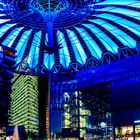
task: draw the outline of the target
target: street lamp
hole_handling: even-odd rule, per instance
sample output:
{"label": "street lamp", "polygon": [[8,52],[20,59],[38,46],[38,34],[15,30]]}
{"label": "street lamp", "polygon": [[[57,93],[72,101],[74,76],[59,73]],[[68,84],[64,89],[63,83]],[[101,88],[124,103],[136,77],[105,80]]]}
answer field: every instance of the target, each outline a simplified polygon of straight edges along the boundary
{"label": "street lamp", "polygon": [[107,140],[107,124],[105,122],[101,122],[100,125],[101,129],[105,129],[105,140]]}

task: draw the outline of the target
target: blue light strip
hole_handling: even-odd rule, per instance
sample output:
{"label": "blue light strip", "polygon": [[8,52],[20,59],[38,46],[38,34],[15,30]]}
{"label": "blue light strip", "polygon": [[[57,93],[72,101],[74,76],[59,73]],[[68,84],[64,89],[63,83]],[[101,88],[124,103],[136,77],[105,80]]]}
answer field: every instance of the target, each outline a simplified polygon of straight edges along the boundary
{"label": "blue light strip", "polygon": [[[5,32],[12,27],[16,25],[17,24],[7,24],[3,25],[0,29],[0,37],[2,37]],[[0,23],[1,21],[3,19],[0,19]]]}
{"label": "blue light strip", "polygon": [[110,5],[115,5],[113,4],[118,5],[128,5],[132,6],[136,4],[136,5],[140,3],[136,0],[106,0],[104,1],[99,3],[95,3],[95,5],[105,5],[109,4]]}
{"label": "blue light strip", "polygon": [[45,44],[49,43],[48,42],[48,34],[46,32],[46,36],[44,37],[46,37]]}
{"label": "blue light strip", "polygon": [[33,31],[31,30],[27,30],[29,31],[25,31],[21,37],[15,49],[16,49],[17,53],[16,53],[18,57],[17,58],[17,63],[21,61],[26,47],[31,33]]}
{"label": "blue light strip", "polygon": [[127,28],[133,32],[138,35],[140,35],[140,26],[137,24],[129,20],[124,19],[120,17],[107,13],[103,14],[98,15],[98,17],[101,17],[107,19],[112,20],[116,22],[122,26],[126,27]]}
{"label": "blue light strip", "polygon": [[6,6],[5,3],[1,2],[0,1],[0,5]]}
{"label": "blue light strip", "polygon": [[101,59],[102,55],[102,52],[98,45],[96,43],[91,37],[84,29],[80,28],[75,28],[80,34],[85,42],[92,55],[93,56],[98,59]]}
{"label": "blue light strip", "polygon": [[[134,18],[140,20],[140,12],[135,11],[127,9],[122,8],[118,8],[111,6],[113,7],[107,7],[102,9],[98,9],[95,11],[103,11],[116,13],[120,13],[120,14],[129,16]],[[131,5],[130,4],[130,6],[131,6]]]}
{"label": "blue light strip", "polygon": [[49,60],[49,54],[45,53],[44,56],[44,65],[45,65],[48,70],[49,68],[49,63],[48,58]]}
{"label": "blue light strip", "polygon": [[[139,25],[137,26],[131,26],[119,23],[120,25],[128,29],[132,32],[139,36],[140,36],[140,26]],[[128,21],[128,23],[129,23],[129,22]]]}
{"label": "blue light strip", "polygon": [[67,30],[68,35],[71,42],[71,44],[75,54],[75,56],[78,62],[79,61],[83,66],[85,64],[87,57],[81,45],[81,44],[76,35],[73,31]]}
{"label": "blue light strip", "polygon": [[[51,70],[54,64],[55,64],[54,59],[54,54],[48,54],[46,51],[44,54],[44,64],[48,70]],[[46,34],[46,42],[45,43],[49,42],[48,41],[48,34]]]}
{"label": "blue light strip", "polygon": [[10,21],[10,19],[0,19],[0,24],[4,23],[8,21]]}
{"label": "blue light strip", "polygon": [[65,68],[68,68],[69,64],[71,61],[68,49],[65,38],[64,39],[64,34],[62,32],[58,31],[57,34],[57,38],[58,44],[61,44],[62,42],[62,46],[63,48],[59,50],[59,54],[60,62]]}
{"label": "blue light strip", "polygon": [[140,3],[136,0],[122,0],[124,1],[120,0],[106,0],[100,3],[95,3],[95,5],[128,5],[133,6],[138,4]]}
{"label": "blue light strip", "polygon": [[[8,16],[5,14],[0,14],[0,18],[2,16]],[[9,20],[10,20],[10,19],[9,18]]]}
{"label": "blue light strip", "polygon": [[42,34],[40,30],[37,34],[36,39],[37,37],[37,42],[36,46],[34,59],[33,62],[33,67],[35,67],[38,63],[39,58],[39,54],[40,48],[37,46],[40,45],[41,41],[41,38]]}
{"label": "blue light strip", "polygon": [[99,24],[103,25],[101,26],[103,27],[109,31],[114,35],[117,37],[115,38],[117,38],[125,45],[131,48],[134,48],[136,45],[136,41],[127,34],[118,28],[117,28],[111,24],[110,24],[103,20],[98,19],[96,20],[90,20],[93,22]]}
{"label": "blue light strip", "polygon": [[117,44],[112,41],[107,35],[98,28],[91,24],[84,24],[84,26],[85,26],[91,30],[100,40],[104,46],[105,46],[107,50],[113,53],[117,53],[118,52],[118,48]]}
{"label": "blue light strip", "polygon": [[48,70],[51,70],[54,64],[54,54],[49,54],[45,53],[44,56],[44,64]]}
{"label": "blue light strip", "polygon": [[133,4],[130,6],[140,8],[140,2],[137,2]]}
{"label": "blue light strip", "polygon": [[5,39],[5,40],[1,43],[6,46],[11,47],[11,46],[18,35],[19,33],[23,28],[24,27],[20,28],[17,28],[12,31]]}
{"label": "blue light strip", "polygon": [[28,61],[27,61],[30,67],[33,68],[38,64],[39,50],[41,49],[37,46],[40,46],[40,44],[41,32],[37,32],[34,36],[33,43],[32,41],[32,46],[29,53]]}

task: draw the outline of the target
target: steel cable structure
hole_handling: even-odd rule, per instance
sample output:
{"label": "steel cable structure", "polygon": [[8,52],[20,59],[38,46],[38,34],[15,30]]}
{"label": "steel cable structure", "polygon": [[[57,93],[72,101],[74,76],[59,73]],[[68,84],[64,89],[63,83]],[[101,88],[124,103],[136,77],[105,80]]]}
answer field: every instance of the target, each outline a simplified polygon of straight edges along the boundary
{"label": "steel cable structure", "polygon": [[139,51],[140,33],[140,0],[68,0],[0,0],[0,44],[7,46],[16,50],[17,51],[16,56],[17,54],[15,69],[16,67],[16,72],[24,74],[33,74],[33,75],[53,72],[52,73],[68,71],[76,71],[90,67],[93,67],[101,64],[108,63],[114,60],[122,58],[122,53],[126,57],[134,54]]}

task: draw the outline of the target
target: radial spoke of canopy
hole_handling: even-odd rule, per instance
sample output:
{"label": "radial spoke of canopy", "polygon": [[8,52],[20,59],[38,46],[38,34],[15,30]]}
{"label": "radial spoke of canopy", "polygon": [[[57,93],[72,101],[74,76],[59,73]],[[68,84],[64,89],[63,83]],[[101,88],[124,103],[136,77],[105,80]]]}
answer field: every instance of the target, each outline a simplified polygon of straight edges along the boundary
{"label": "radial spoke of canopy", "polygon": [[37,74],[53,72],[75,71],[92,67],[94,67],[101,64],[110,63],[115,60],[138,54],[139,54],[140,40],[140,0],[29,0],[0,0],[0,44],[10,47],[16,50],[16,56],[17,54],[15,69],[16,67],[16,72],[28,74]]}

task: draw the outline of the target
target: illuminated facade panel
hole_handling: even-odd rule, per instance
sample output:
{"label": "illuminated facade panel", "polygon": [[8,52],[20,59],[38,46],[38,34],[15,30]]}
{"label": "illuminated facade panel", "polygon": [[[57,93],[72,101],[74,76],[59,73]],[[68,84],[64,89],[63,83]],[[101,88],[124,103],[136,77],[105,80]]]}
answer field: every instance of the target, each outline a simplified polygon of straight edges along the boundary
{"label": "illuminated facade panel", "polygon": [[11,102],[10,115],[9,119],[10,125],[15,126],[15,125],[20,126],[22,126],[21,125],[25,127],[27,134],[31,134],[38,135],[39,131],[39,124],[38,99],[38,89],[36,88],[38,84],[38,78],[34,76],[27,76],[16,74],[15,75],[13,79],[13,83],[11,97]]}

